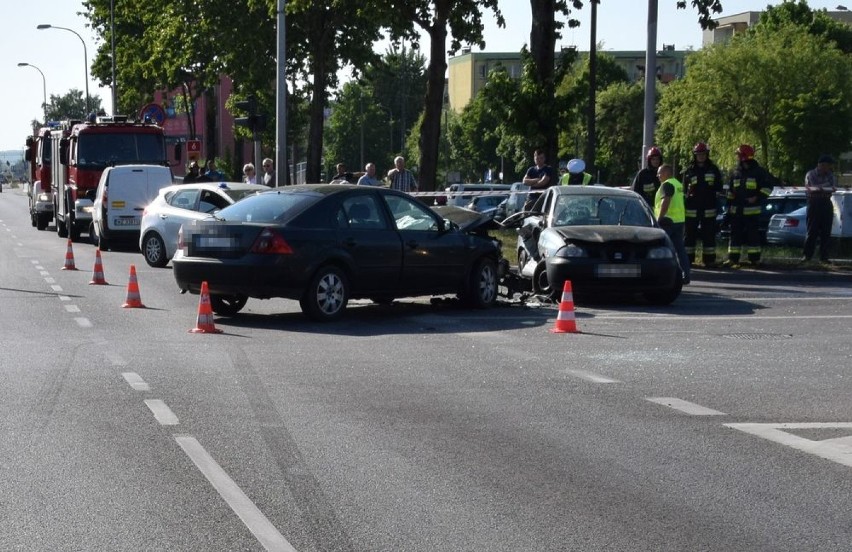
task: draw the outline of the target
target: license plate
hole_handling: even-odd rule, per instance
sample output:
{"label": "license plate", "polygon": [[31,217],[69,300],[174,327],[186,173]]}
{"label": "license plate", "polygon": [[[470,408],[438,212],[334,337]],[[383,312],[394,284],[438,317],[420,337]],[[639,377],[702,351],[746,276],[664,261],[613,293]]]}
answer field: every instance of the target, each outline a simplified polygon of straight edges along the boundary
{"label": "license plate", "polygon": [[116,226],[138,226],[140,223],[140,217],[122,217],[120,218],[114,219],[113,224]]}
{"label": "license plate", "polygon": [[634,264],[615,265],[613,264],[603,264],[597,266],[596,272],[598,277],[605,278],[615,278],[640,277],[641,273],[641,266]]}
{"label": "license plate", "polygon": [[229,237],[221,237],[201,236],[197,238],[197,243],[200,248],[230,249],[236,247],[236,239]]}

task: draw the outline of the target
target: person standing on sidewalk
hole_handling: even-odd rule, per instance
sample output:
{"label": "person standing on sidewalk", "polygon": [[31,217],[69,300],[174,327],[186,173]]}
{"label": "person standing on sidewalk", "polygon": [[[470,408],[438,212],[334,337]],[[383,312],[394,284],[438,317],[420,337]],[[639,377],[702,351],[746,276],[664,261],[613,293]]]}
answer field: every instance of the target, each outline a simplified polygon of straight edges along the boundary
{"label": "person standing on sidewalk", "polygon": [[685,231],[685,245],[690,264],[694,263],[696,256],[696,244],[700,237],[702,245],[702,262],[705,267],[712,267],[716,261],[716,230],[717,200],[722,194],[723,178],[720,169],[709,159],[709,149],[704,142],[697,142],[693,149],[693,161],[683,173],[683,182],[686,194],[685,203],[686,212]]}
{"label": "person standing on sidewalk", "polygon": [[661,183],[655,195],[654,212],[661,226],[666,232],[674,246],[683,275],[683,284],[690,284],[690,266],[684,242],[685,213],[683,184],[673,176],[673,169],[671,165],[664,164],[659,167],[657,175]]}
{"label": "person standing on sidewalk", "polygon": [[753,265],[760,265],[762,249],[760,230],[760,218],[761,210],[772,190],[771,176],[754,158],[755,152],[753,147],[743,143],[736,150],[738,164],[725,188],[727,193],[727,215],[730,219],[731,229],[727,260],[723,266],[739,267],[743,245],[745,247],[748,260]]}
{"label": "person standing on sidewalk", "polygon": [[810,261],[815,251],[817,241],[819,241],[819,250],[821,262],[825,263],[829,262],[828,250],[833,220],[833,209],[831,197],[836,190],[836,180],[833,171],[834,159],[828,155],[821,155],[818,160],[817,167],[809,171],[806,175],[805,181],[807,198],[807,233],[803,251],[802,262]]}

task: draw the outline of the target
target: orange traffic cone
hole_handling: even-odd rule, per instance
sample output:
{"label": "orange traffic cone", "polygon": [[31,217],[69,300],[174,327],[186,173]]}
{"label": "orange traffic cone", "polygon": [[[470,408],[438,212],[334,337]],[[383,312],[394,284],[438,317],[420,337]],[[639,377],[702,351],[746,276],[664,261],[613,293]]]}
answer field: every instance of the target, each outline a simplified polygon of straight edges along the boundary
{"label": "orange traffic cone", "polygon": [[566,280],[564,286],[557,319],[554,328],[550,330],[553,333],[580,333],[576,325],[574,310],[574,305],[572,287],[570,280]]}
{"label": "orange traffic cone", "polygon": [[102,261],[101,255],[99,247],[96,249],[96,253],[92,279],[89,283],[89,285],[108,285],[104,277]]}
{"label": "orange traffic cone", "polygon": [[188,331],[191,333],[222,333],[222,330],[217,329],[214,324],[212,308],[210,302],[208,283],[203,280],[201,288],[196,327]]}
{"label": "orange traffic cone", "polygon": [[75,265],[72,244],[72,240],[68,238],[67,245],[67,249],[65,257],[65,261],[64,265],[61,270],[78,270]]}
{"label": "orange traffic cone", "polygon": [[122,307],[125,308],[145,308],[144,303],[142,305],[138,284],[135,265],[131,264],[130,267],[130,275],[127,289],[126,300]]}

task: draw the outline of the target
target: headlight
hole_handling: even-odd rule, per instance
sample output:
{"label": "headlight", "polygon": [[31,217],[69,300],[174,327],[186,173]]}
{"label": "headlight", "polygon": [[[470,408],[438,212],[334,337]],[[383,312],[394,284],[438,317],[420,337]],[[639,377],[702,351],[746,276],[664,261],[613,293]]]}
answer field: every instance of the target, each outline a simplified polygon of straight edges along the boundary
{"label": "headlight", "polygon": [[562,248],[557,251],[555,256],[559,257],[568,258],[583,258],[588,257],[588,253],[585,249],[574,244],[569,244]]}
{"label": "headlight", "polygon": [[666,247],[655,247],[649,250],[647,258],[650,259],[669,259],[674,258],[674,253],[670,248]]}
{"label": "headlight", "polygon": [[43,193],[38,195],[38,201],[42,202],[46,202],[50,201],[50,199],[47,194],[46,194]]}

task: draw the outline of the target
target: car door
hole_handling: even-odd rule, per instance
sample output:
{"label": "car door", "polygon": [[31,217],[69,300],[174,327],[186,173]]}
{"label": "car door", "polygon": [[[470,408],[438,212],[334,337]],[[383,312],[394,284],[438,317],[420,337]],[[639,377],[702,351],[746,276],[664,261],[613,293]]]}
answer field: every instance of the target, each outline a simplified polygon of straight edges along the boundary
{"label": "car door", "polygon": [[[168,198],[167,203],[162,209],[158,216],[159,217],[158,226],[162,237],[167,244],[172,243],[176,248],[178,232],[182,224],[192,220],[201,220],[205,215],[197,211],[201,190],[197,188],[187,188],[178,190]],[[174,250],[170,246],[169,250]]]}
{"label": "car door", "polygon": [[355,266],[352,276],[352,286],[355,293],[388,292],[398,289],[403,265],[401,239],[390,223],[378,196],[374,193],[353,192],[342,199],[335,215],[340,246],[350,257]]}
{"label": "car door", "polygon": [[443,221],[434,213],[412,198],[399,194],[385,194],[383,198],[392,218],[392,222],[402,241],[402,273],[401,288],[410,293],[415,292],[425,294],[455,291],[463,280],[466,267],[466,252],[464,236],[457,231],[445,229]]}

